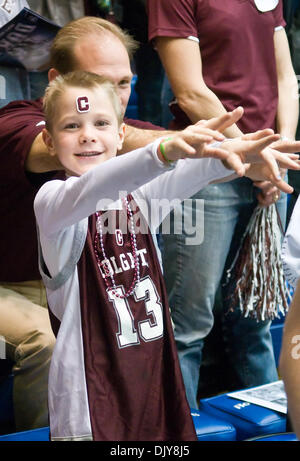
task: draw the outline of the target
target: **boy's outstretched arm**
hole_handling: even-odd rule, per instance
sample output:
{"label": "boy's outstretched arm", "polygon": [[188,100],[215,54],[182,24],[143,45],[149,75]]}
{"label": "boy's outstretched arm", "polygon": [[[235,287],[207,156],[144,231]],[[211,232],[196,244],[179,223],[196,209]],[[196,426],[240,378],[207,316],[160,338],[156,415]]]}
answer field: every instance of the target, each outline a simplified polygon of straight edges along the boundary
{"label": "boy's outstretched arm", "polygon": [[[281,142],[278,148],[280,136],[275,134],[270,134],[271,130],[262,130],[250,135],[245,138],[235,138],[231,140],[226,140],[218,145],[214,144],[209,134],[203,134],[202,128],[200,124],[189,126],[184,130],[163,141],[160,145],[157,153],[160,160],[168,162],[176,161],[180,158],[199,158],[212,157],[219,158],[228,169],[233,169],[238,176],[242,176],[246,175],[250,178],[256,180],[266,180],[270,181],[281,190],[288,193],[292,192],[293,188],[286,183],[281,177],[279,167],[299,170],[300,166],[298,160],[298,155],[293,153],[287,154],[280,152],[297,152],[300,148],[300,142]],[[276,142],[276,149],[270,148]],[[257,163],[259,167],[255,166]]]}
{"label": "boy's outstretched arm", "polygon": [[[143,147],[148,144],[163,136],[164,137],[172,136],[182,131],[158,130],[147,130],[135,127],[130,125],[126,125],[125,138],[122,149],[118,152],[121,154],[126,153],[138,148]],[[224,140],[224,136],[222,134],[227,128],[235,124],[242,116],[244,111],[242,107],[239,107],[232,111],[218,117],[215,117],[207,121],[203,119],[194,125],[198,126],[202,133],[211,136],[213,140],[218,141]]]}

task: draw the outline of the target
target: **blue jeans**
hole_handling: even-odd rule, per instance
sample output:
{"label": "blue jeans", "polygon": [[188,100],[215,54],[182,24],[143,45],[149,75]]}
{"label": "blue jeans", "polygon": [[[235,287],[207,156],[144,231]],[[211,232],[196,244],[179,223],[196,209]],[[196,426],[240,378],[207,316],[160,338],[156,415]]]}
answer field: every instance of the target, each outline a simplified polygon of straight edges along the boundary
{"label": "blue jeans", "polygon": [[2,66],[0,64],[0,108],[12,101],[16,100],[31,99],[35,99],[43,96],[46,87],[48,83],[47,72],[28,72],[24,69],[19,68]]}
{"label": "blue jeans", "polygon": [[[196,245],[186,245],[184,233],[176,235],[162,235],[162,250],[164,273],[174,325],[174,332],[188,400],[191,408],[197,408],[197,392],[204,339],[212,328],[214,320],[213,311],[215,296],[223,276],[224,269],[229,268],[252,212],[257,204],[256,191],[251,181],[246,178],[240,178],[230,182],[208,186],[192,198],[204,199],[204,236],[203,243]],[[226,351],[239,381],[239,387],[249,387],[273,381],[278,379],[272,344],[269,321],[258,321],[242,317],[239,309],[229,314],[224,296],[223,303],[223,332]],[[278,205],[283,224],[285,220],[286,206],[286,197],[283,193]],[[171,217],[172,223],[176,218],[176,214]],[[185,217],[187,212],[185,203]]]}
{"label": "blue jeans", "polygon": [[2,107],[14,100],[23,99],[30,99],[30,88],[28,78],[28,74],[25,70],[17,68],[12,67],[0,66],[0,107]]}

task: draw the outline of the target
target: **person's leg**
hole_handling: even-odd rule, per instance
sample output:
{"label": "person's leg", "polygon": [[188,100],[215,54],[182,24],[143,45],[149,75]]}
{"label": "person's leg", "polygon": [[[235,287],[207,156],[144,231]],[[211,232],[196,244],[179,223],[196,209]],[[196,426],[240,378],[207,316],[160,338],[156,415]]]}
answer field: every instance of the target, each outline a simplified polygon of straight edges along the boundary
{"label": "person's leg", "polygon": [[[213,325],[213,308],[215,297],[222,275],[224,266],[234,230],[238,218],[240,197],[236,194],[233,182],[211,185],[193,197],[198,200],[204,200],[204,239],[202,243],[197,245],[185,245],[186,235],[163,235],[163,259],[164,275],[168,292],[173,322],[175,327],[174,332],[184,381],[188,400],[191,407],[197,408],[197,396],[203,341],[210,331]],[[188,202],[184,202],[184,220],[191,219],[192,214]]]}
{"label": "person's leg", "polygon": [[228,376],[229,390],[236,390],[240,388],[248,388],[272,382],[278,379],[270,329],[271,321],[259,321],[249,318],[245,318],[239,310],[235,310],[225,316],[223,326],[223,335],[227,359],[233,376],[231,382]]}
{"label": "person's leg", "polygon": [[0,66],[0,108],[12,101],[22,99],[30,99],[30,90],[29,86],[28,73],[23,69],[21,69],[12,67]]}
{"label": "person's leg", "polygon": [[49,72],[45,71],[40,72],[36,71],[37,72],[29,72],[28,77],[30,88],[30,99],[37,99],[43,97],[44,93],[49,81],[48,80],[48,73]]}
{"label": "person's leg", "polygon": [[48,425],[48,408],[47,404],[48,382],[48,372],[55,339],[51,329],[46,303],[45,291],[41,282],[28,282],[17,284],[3,284],[0,288],[0,334],[6,343],[6,356],[13,361],[14,387],[13,394],[16,430],[27,430]]}
{"label": "person's leg", "polygon": [[[288,217],[288,197],[286,193],[281,192],[280,195],[280,199],[276,203],[276,207],[278,212],[279,220],[279,225],[282,232],[282,238],[286,229],[286,225]],[[287,175],[284,179],[288,182],[288,178]]]}
{"label": "person's leg", "polygon": [[[227,359],[230,364],[230,369],[233,374],[229,379],[229,383],[233,389],[251,387],[271,382],[278,379],[271,335],[270,330],[271,321],[258,321],[249,317],[245,318],[237,305],[232,313],[228,311],[231,306],[230,299],[230,290],[228,293],[228,285],[223,286],[223,305],[222,322],[223,338],[225,346]],[[235,232],[232,245],[226,263],[223,280],[225,280],[226,270],[230,267],[237,250],[250,217],[249,211],[249,207],[244,207],[241,211],[239,222]],[[281,200],[276,204],[284,227],[286,212],[286,194],[282,194]]]}

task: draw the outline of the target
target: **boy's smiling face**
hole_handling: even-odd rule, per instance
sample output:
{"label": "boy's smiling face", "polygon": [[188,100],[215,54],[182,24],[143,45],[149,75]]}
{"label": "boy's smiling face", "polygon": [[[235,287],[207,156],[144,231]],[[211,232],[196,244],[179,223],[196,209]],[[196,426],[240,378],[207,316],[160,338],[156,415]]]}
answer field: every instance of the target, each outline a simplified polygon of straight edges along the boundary
{"label": "boy's smiling face", "polygon": [[124,137],[124,123],[119,127],[117,116],[111,100],[105,89],[99,86],[92,89],[87,89],[75,87],[67,87],[62,95],[57,102],[57,108],[55,112],[55,117],[52,123],[51,133],[44,129],[43,138],[49,150],[50,155],[57,155],[67,174],[75,176],[80,176],[92,168],[115,156],[117,152],[117,150],[121,148]]}

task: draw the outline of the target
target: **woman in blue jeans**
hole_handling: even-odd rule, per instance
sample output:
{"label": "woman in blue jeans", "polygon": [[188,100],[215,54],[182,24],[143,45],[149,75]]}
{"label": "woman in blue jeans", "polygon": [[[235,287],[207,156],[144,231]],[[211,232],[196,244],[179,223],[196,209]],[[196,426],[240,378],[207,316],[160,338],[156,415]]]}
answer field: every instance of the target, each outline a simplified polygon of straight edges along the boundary
{"label": "woman in blue jeans", "polygon": [[[227,137],[236,137],[265,128],[272,128],[283,136],[294,139],[298,120],[297,80],[292,66],[282,11],[282,0],[222,0],[174,0],[167,2],[148,0],[149,37],[159,54],[176,100],[172,105],[175,118],[170,127],[178,129],[202,119],[208,119],[242,105],[246,111],[239,122],[224,133]],[[278,203],[279,193],[267,184],[261,183],[259,195],[255,184],[245,179],[238,179],[226,184],[211,185],[195,195],[193,199],[204,200],[204,236],[202,244],[186,245],[185,235],[163,236],[163,257],[165,278],[167,285],[175,328],[175,335],[190,407],[197,407],[197,393],[204,338],[208,335],[213,325],[213,309],[216,295],[224,270],[228,269],[240,241],[236,233],[238,229],[242,236],[257,202],[266,207],[276,202],[282,207],[281,216],[284,228],[286,197],[282,196]],[[226,353],[238,376],[237,387],[247,387],[263,384],[278,379],[270,332],[270,321],[258,321],[243,317],[237,305],[237,311],[226,315],[228,308],[225,295],[223,302],[224,314],[222,320]],[[186,203],[185,216],[190,205]]]}
{"label": "woman in blue jeans", "polygon": [[[197,209],[201,210],[200,204],[196,207],[196,200],[203,201],[204,208],[203,227],[203,242],[198,245],[186,245],[186,239],[192,236],[186,234],[162,235],[163,243],[163,262],[166,282],[175,330],[175,337],[187,394],[191,407],[197,407],[197,392],[204,341],[214,325],[214,316],[213,309],[216,293],[226,271],[230,266],[250,217],[257,203],[256,195],[257,191],[248,179],[241,178],[227,183],[208,186],[193,202],[188,200],[183,203],[185,223],[182,230],[193,229],[193,224],[188,224],[187,220],[192,218],[192,208]],[[245,318],[238,308],[232,312],[228,312],[232,305],[223,291],[222,340],[225,350],[226,357],[237,380],[236,387],[249,387],[278,380],[270,330],[270,321],[259,321],[249,318]],[[283,223],[286,215],[286,194],[276,204]],[[170,216],[173,228],[174,213]],[[218,351],[222,357],[224,351]],[[224,376],[224,386],[226,381]]]}

